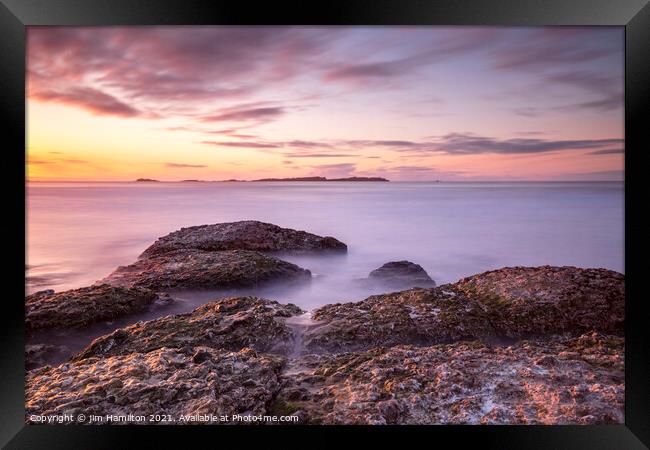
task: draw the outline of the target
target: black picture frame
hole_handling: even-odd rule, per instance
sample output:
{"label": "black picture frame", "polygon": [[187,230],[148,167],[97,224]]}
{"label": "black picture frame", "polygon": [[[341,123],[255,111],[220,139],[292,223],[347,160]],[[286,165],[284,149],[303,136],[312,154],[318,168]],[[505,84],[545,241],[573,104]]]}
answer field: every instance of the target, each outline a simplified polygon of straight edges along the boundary
{"label": "black picture frame", "polygon": [[[482,447],[515,448],[577,448],[608,449],[647,448],[650,444],[650,343],[648,339],[642,266],[633,262],[641,260],[646,224],[641,216],[643,195],[641,159],[647,142],[650,92],[650,6],[647,0],[342,0],[317,3],[185,0],[0,0],[0,107],[4,140],[8,143],[3,153],[7,166],[1,177],[7,213],[0,225],[10,249],[4,275],[5,291],[0,364],[2,415],[0,423],[0,443],[7,448],[26,449],[49,448],[126,448],[138,436],[145,447],[161,447],[178,433],[191,440],[203,439],[223,447],[225,436],[243,441],[251,437],[294,439],[302,440],[303,445],[338,444],[344,435],[363,433],[364,439],[382,441],[391,436],[402,442],[438,444],[444,439],[456,446],[471,443]],[[626,54],[625,59],[625,161],[626,371],[625,424],[601,426],[435,426],[413,427],[215,427],[156,427],[151,426],[93,427],[54,425],[24,425],[24,410],[24,294],[25,230],[25,203],[25,173],[18,169],[25,159],[25,112],[25,29],[31,25],[162,25],[205,24],[392,25],[397,24],[426,25],[553,26],[580,25],[625,27]]]}

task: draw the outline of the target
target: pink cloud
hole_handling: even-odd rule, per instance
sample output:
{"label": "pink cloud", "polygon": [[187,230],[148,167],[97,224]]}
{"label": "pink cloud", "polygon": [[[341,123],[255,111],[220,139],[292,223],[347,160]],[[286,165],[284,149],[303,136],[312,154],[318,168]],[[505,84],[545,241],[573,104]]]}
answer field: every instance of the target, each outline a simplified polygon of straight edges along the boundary
{"label": "pink cloud", "polygon": [[124,117],[132,117],[141,115],[142,113],[133,107],[126,104],[111,95],[92,88],[83,87],[67,88],[60,91],[41,91],[32,93],[30,97],[43,101],[63,103],[80,107],[94,114],[114,115]]}
{"label": "pink cloud", "polygon": [[[323,30],[319,32],[289,27],[197,27],[171,27],[29,27],[28,32],[28,94],[33,99],[64,102],[100,114],[134,116],[143,113],[166,115],[192,115],[200,112],[205,102],[245,99],[271,83],[285,83],[313,63],[326,48],[332,31]],[[225,114],[216,120],[248,120],[282,114],[281,108]]]}
{"label": "pink cloud", "polygon": [[261,108],[235,109],[201,117],[199,121],[206,122],[235,121],[266,121],[282,115],[285,113],[284,109],[280,107],[263,107]]}

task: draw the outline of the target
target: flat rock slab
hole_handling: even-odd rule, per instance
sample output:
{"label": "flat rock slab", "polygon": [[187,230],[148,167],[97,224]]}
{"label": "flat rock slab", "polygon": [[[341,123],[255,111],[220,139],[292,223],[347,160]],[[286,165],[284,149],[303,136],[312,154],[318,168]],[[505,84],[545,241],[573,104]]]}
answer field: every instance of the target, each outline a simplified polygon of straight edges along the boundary
{"label": "flat rock slab", "polygon": [[101,282],[119,286],[140,287],[163,290],[200,289],[214,289],[256,286],[276,281],[311,281],[311,272],[296,265],[255,251],[240,250],[218,251],[184,250],[176,250],[147,258],[140,259],[131,265],[119,267]]}
{"label": "flat rock slab", "polygon": [[206,251],[239,250],[250,250],[266,252],[296,252],[347,251],[347,245],[332,237],[322,237],[307,232],[284,228],[272,224],[256,221],[241,221],[237,222],[196,226],[180,229],[160,238],[142,253],[140,258],[146,258],[181,249],[194,249]]}
{"label": "flat rock slab", "polygon": [[292,366],[283,377],[283,388],[270,409],[300,416],[300,423],[331,424],[596,424],[624,422],[624,338],[590,333],[573,339],[538,342],[522,341],[509,347],[489,346],[479,342],[463,342],[425,347],[401,346],[335,355],[309,355],[292,362]]}
{"label": "flat rock slab", "polygon": [[435,287],[435,282],[420,265],[414,263],[409,261],[393,261],[387,263],[376,269],[370,272],[368,278],[364,281],[385,286],[389,288],[404,289],[419,287]]}
{"label": "flat rock slab", "polygon": [[487,272],[460,280],[454,286],[480,305],[487,315],[491,324],[505,336],[516,337],[528,334],[540,334],[594,330],[605,332],[623,332],[625,315],[625,277],[621,274],[607,269],[585,269],[569,267],[540,266],[542,267],[512,267]]}
{"label": "flat rock slab", "polygon": [[508,340],[565,333],[576,335],[593,330],[607,333],[622,334],[624,327],[624,276],[611,270],[545,266],[534,268],[506,268],[481,274],[432,289],[415,289],[370,297],[360,302],[326,305],[314,311],[312,317],[317,323],[304,333],[304,351],[313,353],[356,351],[376,347],[404,344],[427,345],[452,342],[464,339],[480,339],[487,342],[504,342]]}
{"label": "flat rock slab", "polygon": [[294,346],[294,331],[285,324],[285,318],[304,313],[301,309],[292,304],[284,304],[255,297],[231,297],[204,304],[190,313],[164,317],[154,320],[137,323],[96,339],[85,349],[75,356],[72,360],[79,360],[91,357],[104,357],[129,354],[134,352],[145,353],[164,347],[171,348],[190,348],[201,346],[237,351],[245,347],[250,347],[259,351],[278,353],[287,353]]}
{"label": "flat rock slab", "polygon": [[[205,414],[222,415],[245,414],[259,415],[265,413],[267,404],[274,398],[279,388],[278,377],[282,364],[282,357],[259,354],[249,348],[234,352],[199,347],[188,353],[175,349],[161,348],[145,354],[138,353],[102,358],[92,358],[63,364],[54,368],[46,367],[29,372],[26,382],[26,416],[28,423],[32,414],[41,415],[84,414],[87,418],[91,415],[146,415],[170,415],[178,421],[181,415],[187,416]],[[179,421],[163,423],[178,425]],[[109,422],[115,425],[123,422]]]}
{"label": "flat rock slab", "polygon": [[118,287],[105,284],[98,285],[65,291],[57,293],[51,290],[38,292],[25,298],[26,310],[26,326],[28,331],[51,329],[58,329],[81,328],[97,322],[109,321],[125,315],[145,311],[157,300],[169,301],[169,298],[163,298],[150,289],[127,287]]}

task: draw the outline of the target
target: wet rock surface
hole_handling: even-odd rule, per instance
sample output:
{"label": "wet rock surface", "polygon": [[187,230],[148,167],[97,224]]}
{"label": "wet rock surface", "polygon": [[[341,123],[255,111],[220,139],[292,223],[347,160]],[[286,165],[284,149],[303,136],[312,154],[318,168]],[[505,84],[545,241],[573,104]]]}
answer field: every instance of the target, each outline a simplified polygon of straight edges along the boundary
{"label": "wet rock surface", "polygon": [[439,288],[429,289],[415,289],[370,297],[360,302],[326,305],[314,311],[312,315],[317,324],[306,331],[304,337],[305,350],[316,353],[355,351],[381,346],[391,346],[401,344],[424,345],[468,339],[483,338],[487,340],[496,338],[496,333],[485,319],[485,315],[476,303],[471,301],[461,292],[448,285]]}
{"label": "wet rock surface", "polygon": [[176,425],[181,415],[211,414],[216,415],[249,414],[263,414],[279,388],[278,377],[282,362],[281,357],[265,354],[260,354],[250,349],[233,352],[211,348],[199,347],[187,352],[176,349],[162,348],[146,353],[135,353],[104,358],[90,358],[64,364],[54,368],[46,367],[29,372],[26,382],[26,416],[28,423],[32,414],[44,415],[83,414],[87,417],[91,415],[169,415],[175,419]]}
{"label": "wet rock surface", "polygon": [[167,301],[171,300],[148,289],[136,288],[118,287],[105,284],[64,291],[57,293],[51,290],[37,292],[25,298],[26,312],[26,327],[28,331],[48,329],[63,329],[84,327],[96,322],[107,321],[129,314],[145,311],[156,301],[161,300]]}
{"label": "wet rock surface", "polygon": [[141,287],[162,290],[201,289],[212,289],[255,286],[277,281],[310,281],[311,272],[296,265],[258,252],[243,250],[215,251],[185,250],[175,250],[156,256],[140,259],[130,265],[120,267],[101,282],[118,286]]}
{"label": "wet rock surface", "polygon": [[572,267],[562,267],[542,266],[540,267],[512,267],[487,272],[460,280],[455,286],[480,305],[485,312],[491,324],[505,336],[516,337],[528,334],[543,334],[596,330],[606,332],[624,332],[625,280],[624,275],[610,270],[602,269],[583,269]]}
{"label": "wet rock surface", "polygon": [[322,237],[307,232],[284,228],[271,224],[252,220],[226,223],[196,226],[180,229],[160,238],[142,253],[141,258],[147,258],[178,250],[193,249],[207,251],[238,250],[251,250],[265,252],[296,252],[347,251],[347,245],[332,237]]}
{"label": "wet rock surface", "polygon": [[574,335],[593,330],[608,333],[622,333],[624,329],[624,276],[610,270],[544,266],[536,268],[506,268],[469,277],[457,283],[444,285],[430,289],[415,289],[370,297],[360,302],[327,305],[313,311],[313,319],[319,323],[305,333],[305,346],[309,351],[320,352],[353,351],[381,346],[404,344],[427,345],[469,339],[480,339],[487,342],[503,343],[516,339],[565,333]]}
{"label": "wet rock surface", "polygon": [[363,352],[331,355],[307,355],[293,362],[294,369],[287,372],[283,379],[283,387],[273,407],[302,417],[301,423],[332,424],[569,424],[622,423],[624,401],[623,338],[590,333],[574,339],[545,342],[521,342],[508,346],[489,346],[480,342],[457,342],[452,344],[423,347],[401,346],[374,349]]}
{"label": "wet rock surface", "polygon": [[[234,414],[295,415],[302,423],[325,424],[583,424],[624,423],[624,276],[608,270],[545,266],[534,268],[513,267],[492,271],[434,288],[420,288],[374,296],[359,302],[326,305],[308,314],[296,306],[255,297],[231,297],[210,302],[188,313],[138,323],[94,340],[88,347],[64,364],[29,371],[27,385],[27,414],[33,414],[210,414]],[[178,250],[142,260],[177,259],[178,254],[249,252]],[[154,278],[176,273],[173,266],[155,273]],[[53,349],[31,349],[34,356]]]}
{"label": "wet rock surface", "polygon": [[172,348],[190,348],[201,346],[237,351],[245,347],[250,347],[259,351],[275,353],[286,353],[294,346],[294,335],[292,329],[285,324],[286,318],[304,313],[296,305],[280,303],[255,297],[232,297],[204,304],[190,313],[164,317],[150,321],[137,323],[131,326],[119,329],[110,334],[96,339],[85,349],[72,358],[77,361],[89,357],[123,355],[135,352],[146,353],[163,347]]}
{"label": "wet rock surface", "polygon": [[403,289],[418,287],[435,287],[435,282],[421,266],[412,262],[403,260],[404,261],[395,261],[389,262],[370,272],[369,277],[364,281],[385,286],[388,288]]}
{"label": "wet rock surface", "polygon": [[25,367],[28,371],[48,364],[53,360],[69,357],[71,353],[70,349],[65,346],[61,346],[41,343],[42,344],[28,344],[25,348]]}

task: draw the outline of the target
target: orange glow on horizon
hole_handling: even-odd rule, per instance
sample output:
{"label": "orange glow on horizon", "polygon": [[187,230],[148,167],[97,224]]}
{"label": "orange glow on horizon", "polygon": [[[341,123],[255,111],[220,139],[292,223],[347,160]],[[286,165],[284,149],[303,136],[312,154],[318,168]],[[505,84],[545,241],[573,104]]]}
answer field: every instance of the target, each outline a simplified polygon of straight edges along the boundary
{"label": "orange glow on horizon", "polygon": [[[622,50],[614,45],[621,36],[612,32],[588,31],[601,40],[594,44],[580,39],[570,42],[532,28],[527,31],[503,28],[498,30],[417,28],[411,32],[430,36],[442,49],[449,39],[476,45],[494,39],[494,50],[478,52],[470,45],[459,45],[458,55],[445,56],[448,60],[425,60],[402,72],[390,65],[424,53],[419,40],[404,31],[393,37],[402,43],[384,50],[385,65],[352,65],[359,50],[379,45],[367,37],[389,35],[391,28],[368,30],[360,27],[349,34],[326,31],[339,40],[318,40],[318,31],[277,32],[280,40],[269,39],[266,53],[247,47],[246,37],[253,33],[274,38],[273,30],[246,29],[235,38],[219,27],[205,29],[246,48],[251,55],[237,54],[239,65],[235,67],[220,55],[194,59],[173,53],[164,26],[158,35],[146,30],[108,27],[102,30],[42,27],[29,29],[26,179],[34,181],[130,181],[141,177],[172,181],[187,179],[211,180],[314,176],[382,176],[392,180],[515,180],[620,179],[623,172],[623,110],[617,105],[616,84],[623,81],[614,65],[595,59],[577,67],[575,61],[550,62],[547,74],[529,70],[527,64],[536,64],[517,53],[522,41],[558,49],[570,45],[590,56],[590,45],[610,45],[613,61]],[[139,71],[130,77],[128,58],[116,59],[113,53],[123,47],[146,59],[151,52],[159,58],[133,62]],[[308,61],[313,46],[338,63],[324,69],[327,61]],[[233,73],[224,73],[225,86],[217,85],[210,73],[225,67]],[[84,59],[91,46],[96,46],[92,68]],[[205,45],[188,33],[184,45]],[[95,32],[112,34],[107,41],[91,39]],[[196,81],[179,82],[167,95],[166,84],[195,77]],[[142,48],[124,37],[137,32]],[[604,89],[613,91],[605,100],[594,96]],[[256,71],[257,63],[271,66],[268,72]],[[613,73],[609,80],[602,76],[603,67]],[[68,66],[57,61],[56,55],[65,55]],[[159,59],[171,63],[159,66]]]}

